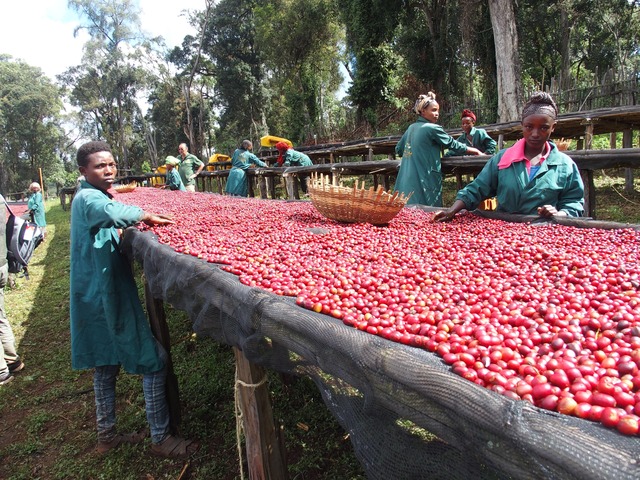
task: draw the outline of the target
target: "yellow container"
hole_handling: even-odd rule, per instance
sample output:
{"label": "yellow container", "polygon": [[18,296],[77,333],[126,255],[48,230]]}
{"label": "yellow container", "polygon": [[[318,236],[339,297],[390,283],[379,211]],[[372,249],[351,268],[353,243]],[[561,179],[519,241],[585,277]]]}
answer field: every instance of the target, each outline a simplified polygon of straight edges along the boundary
{"label": "yellow container", "polygon": [[[222,162],[227,162],[232,159],[227,155],[220,154],[216,153],[211,156],[207,165],[206,168],[207,171],[213,171],[222,169],[215,163]],[[224,169],[230,169],[230,166],[225,166]]]}
{"label": "yellow container", "polygon": [[293,145],[291,141],[285,138],[274,136],[269,135],[261,137],[261,146],[264,147],[274,148],[277,143],[282,142],[288,143],[289,147],[293,148]]}
{"label": "yellow container", "polygon": [[160,165],[162,166],[157,167],[155,171],[153,172],[154,174],[163,175],[163,179],[161,179],[157,177],[151,177],[151,182],[152,186],[161,186],[165,184],[166,183],[166,179],[164,177],[166,174],[166,170],[167,170],[165,165]]}

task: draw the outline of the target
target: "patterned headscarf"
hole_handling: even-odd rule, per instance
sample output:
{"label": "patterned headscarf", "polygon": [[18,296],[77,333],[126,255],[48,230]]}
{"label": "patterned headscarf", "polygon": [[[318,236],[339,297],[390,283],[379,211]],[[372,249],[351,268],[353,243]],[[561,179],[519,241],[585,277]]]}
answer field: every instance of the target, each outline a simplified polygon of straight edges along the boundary
{"label": "patterned headscarf", "polygon": [[538,114],[548,115],[555,120],[557,117],[558,109],[550,94],[543,92],[534,92],[524,107],[522,114],[522,120],[531,115]]}
{"label": "patterned headscarf", "polygon": [[467,118],[471,118],[475,124],[476,120],[476,115],[472,111],[468,109],[464,109],[461,115],[461,119]]}
{"label": "patterned headscarf", "polygon": [[414,105],[413,109],[416,114],[420,116],[420,112],[426,108],[432,103],[436,101],[436,94],[430,91],[425,95],[423,94],[419,96]]}

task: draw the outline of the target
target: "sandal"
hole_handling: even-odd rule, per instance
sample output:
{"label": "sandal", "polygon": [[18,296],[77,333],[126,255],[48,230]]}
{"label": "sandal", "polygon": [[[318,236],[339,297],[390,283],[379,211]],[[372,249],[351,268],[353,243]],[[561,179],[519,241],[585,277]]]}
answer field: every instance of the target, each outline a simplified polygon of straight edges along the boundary
{"label": "sandal", "polygon": [[199,444],[194,441],[170,435],[160,443],[151,445],[151,454],[161,457],[175,459],[183,459],[187,458],[196,452],[199,448]]}
{"label": "sandal", "polygon": [[116,448],[122,444],[126,443],[131,444],[136,444],[141,442],[145,439],[147,435],[146,431],[143,431],[126,434],[117,434],[111,441],[107,442],[99,441],[97,445],[96,450],[99,454],[105,454],[111,450]]}

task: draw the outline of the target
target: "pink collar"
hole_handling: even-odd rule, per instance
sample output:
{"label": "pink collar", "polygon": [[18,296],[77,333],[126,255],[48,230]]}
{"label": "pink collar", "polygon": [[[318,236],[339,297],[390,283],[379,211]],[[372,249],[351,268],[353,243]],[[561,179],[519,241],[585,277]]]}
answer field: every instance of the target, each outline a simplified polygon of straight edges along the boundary
{"label": "pink collar", "polygon": [[[511,147],[507,149],[501,158],[498,164],[498,169],[505,169],[515,162],[523,161],[527,161],[525,154],[525,139],[520,139]],[[545,150],[541,158],[540,163],[542,163],[548,156],[551,150],[548,141],[545,145]]]}

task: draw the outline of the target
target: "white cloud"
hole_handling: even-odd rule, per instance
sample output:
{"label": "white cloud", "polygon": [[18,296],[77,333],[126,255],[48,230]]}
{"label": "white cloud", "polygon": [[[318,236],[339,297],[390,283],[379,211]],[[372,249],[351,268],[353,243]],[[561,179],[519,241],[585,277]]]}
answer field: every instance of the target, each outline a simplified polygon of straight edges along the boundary
{"label": "white cloud", "polygon": [[[82,56],[82,48],[87,39],[86,34],[81,31],[74,39],[73,32],[79,23],[75,13],[67,9],[67,0],[0,0],[0,16],[4,21],[0,33],[0,54],[8,54],[17,59],[21,59],[30,65],[39,67],[52,79],[70,67],[80,63]],[[168,3],[155,0],[139,0],[141,9],[141,22],[143,31],[152,36],[163,36],[169,48],[179,45],[186,34],[197,35],[196,31],[189,25],[187,16],[181,13],[185,10],[205,10],[205,0],[182,0]]]}

